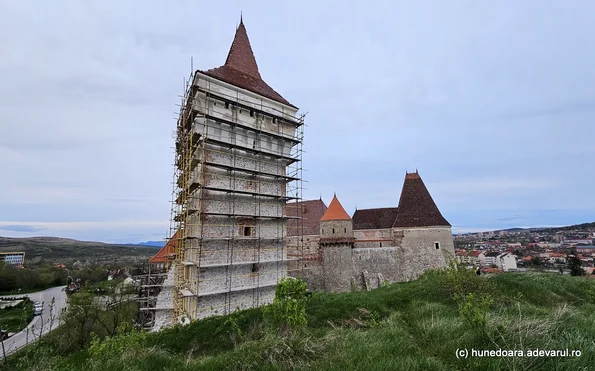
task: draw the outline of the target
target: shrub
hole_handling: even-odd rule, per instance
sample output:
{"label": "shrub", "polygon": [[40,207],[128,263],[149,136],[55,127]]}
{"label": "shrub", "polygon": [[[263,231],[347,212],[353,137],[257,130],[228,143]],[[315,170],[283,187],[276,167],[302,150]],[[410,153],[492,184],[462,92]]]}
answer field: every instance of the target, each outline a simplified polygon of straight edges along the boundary
{"label": "shrub", "polygon": [[477,326],[485,329],[488,314],[493,301],[490,288],[486,281],[480,277],[476,275],[474,271],[457,264],[451,260],[450,265],[447,271],[448,282],[454,299],[457,302],[459,314],[469,322],[473,326]]}
{"label": "shrub", "polygon": [[307,285],[303,280],[288,277],[282,279],[277,286],[274,302],[265,308],[265,317],[272,325],[276,326],[282,331],[307,325],[306,312],[306,289]]}
{"label": "shrub", "polygon": [[91,334],[92,340],[88,352],[93,358],[103,359],[121,355],[126,351],[134,351],[142,349],[147,344],[147,333],[138,330],[134,330],[128,333],[111,337],[107,337],[102,340],[95,334]]}

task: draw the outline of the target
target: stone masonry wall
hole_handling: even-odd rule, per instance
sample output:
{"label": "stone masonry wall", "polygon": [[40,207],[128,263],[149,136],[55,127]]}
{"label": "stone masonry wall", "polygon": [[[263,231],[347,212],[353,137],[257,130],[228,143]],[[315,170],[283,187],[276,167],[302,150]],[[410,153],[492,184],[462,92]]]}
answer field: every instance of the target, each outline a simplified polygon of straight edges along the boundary
{"label": "stone masonry wall", "polygon": [[351,220],[330,220],[326,221],[320,221],[320,238],[332,238],[353,237],[352,223]]}
{"label": "stone masonry wall", "polygon": [[[401,265],[399,260],[398,247],[384,247],[380,248],[356,248],[352,250],[353,280],[354,285],[358,288],[366,288],[370,289],[379,287],[384,282],[398,282],[403,280],[400,267]],[[365,279],[369,282],[364,282]]]}
{"label": "stone masonry wall", "polygon": [[173,266],[168,270],[166,279],[164,280],[162,288],[157,297],[156,308],[164,308],[162,309],[156,309],[154,325],[151,331],[159,331],[163,328],[171,326],[174,313],[173,312],[173,296],[174,274]]}
{"label": "stone masonry wall", "polygon": [[292,236],[288,237],[287,254],[289,260],[288,265],[288,276],[299,278],[305,281],[309,290],[324,290],[324,276],[322,262],[322,252],[319,246],[319,235],[305,235],[303,238],[303,243],[301,246],[298,240],[301,236]]}
{"label": "stone masonry wall", "polygon": [[[425,228],[416,228],[395,230],[395,232],[403,232],[403,237],[399,253],[400,260],[402,261],[401,270],[402,270],[403,280],[411,280],[416,278],[428,269],[442,268],[447,266],[449,257],[454,258],[454,246],[452,234],[450,227],[429,227]],[[434,245],[437,241],[440,245],[438,250]]]}
{"label": "stone masonry wall", "polygon": [[350,246],[339,244],[341,245],[331,245],[322,247],[323,263],[324,287],[326,291],[335,292],[346,292],[351,291],[353,273],[352,249]]}

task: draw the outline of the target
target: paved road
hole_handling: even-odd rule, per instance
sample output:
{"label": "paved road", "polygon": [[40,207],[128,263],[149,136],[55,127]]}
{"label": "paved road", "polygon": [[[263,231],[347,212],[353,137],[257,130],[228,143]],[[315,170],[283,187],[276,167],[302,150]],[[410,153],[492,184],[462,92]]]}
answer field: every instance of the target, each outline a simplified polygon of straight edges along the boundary
{"label": "paved road", "polygon": [[[65,290],[65,286],[61,286],[48,289],[44,291],[22,295],[12,295],[16,297],[28,296],[33,302],[38,301],[43,303],[43,310],[42,315],[34,317],[30,324],[21,332],[12,336],[8,339],[4,341],[4,347],[7,355],[12,353],[28,344],[33,342],[43,335],[56,328],[60,325],[60,317],[63,311],[66,307],[67,296]],[[55,299],[54,309],[51,310],[52,297]],[[0,359],[4,358],[3,357],[2,349],[0,345]]]}

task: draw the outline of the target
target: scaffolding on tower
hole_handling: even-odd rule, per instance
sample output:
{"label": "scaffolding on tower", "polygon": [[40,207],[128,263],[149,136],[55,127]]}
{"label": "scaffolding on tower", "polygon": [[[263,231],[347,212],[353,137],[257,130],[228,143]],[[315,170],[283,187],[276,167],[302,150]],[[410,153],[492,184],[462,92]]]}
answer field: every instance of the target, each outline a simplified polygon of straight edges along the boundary
{"label": "scaffolding on tower", "polygon": [[[300,215],[286,214],[286,209],[298,204],[302,196],[304,114],[296,117],[267,104],[267,99],[260,99],[259,107],[244,97],[237,88],[234,96],[217,89],[211,89],[211,81],[198,73],[192,73],[185,83],[175,131],[175,154],[170,231],[170,239],[175,241],[173,260],[174,280],[172,322],[182,323],[214,313],[223,314],[236,310],[235,293],[252,289],[252,303],[247,303],[247,308],[265,304],[259,290],[263,285],[271,286],[270,273],[258,271],[262,264],[273,263],[277,265],[275,282],[287,275],[287,219],[297,219],[291,228],[304,228]],[[208,296],[225,295],[225,302],[206,308],[199,304]],[[225,277],[209,275],[207,270],[226,269]],[[251,272],[238,273],[236,267],[252,264]],[[216,209],[215,205],[225,198],[225,208]],[[291,248],[301,251],[303,239]],[[247,124],[242,115],[255,124]],[[292,127],[294,131],[287,133],[287,127]],[[206,224],[209,232],[203,231]]]}

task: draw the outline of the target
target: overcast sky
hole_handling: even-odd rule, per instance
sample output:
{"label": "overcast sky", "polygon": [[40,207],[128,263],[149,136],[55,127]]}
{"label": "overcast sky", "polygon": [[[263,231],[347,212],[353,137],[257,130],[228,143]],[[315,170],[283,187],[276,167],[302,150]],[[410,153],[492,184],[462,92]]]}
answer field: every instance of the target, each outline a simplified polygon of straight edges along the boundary
{"label": "overcast sky", "polygon": [[0,236],[48,235],[109,242],[135,242],[163,239],[169,227],[172,174],[174,114],[193,56],[195,69],[208,69],[224,64],[241,11],[263,79],[307,115],[303,162],[307,184],[304,198],[323,198],[327,205],[335,192],[349,213],[359,208],[397,206],[405,172],[418,169],[428,189],[455,232],[520,226],[563,225],[595,221],[595,142],[595,4],[591,1],[391,1],[357,2],[331,1],[56,1],[3,0],[0,9]]}

